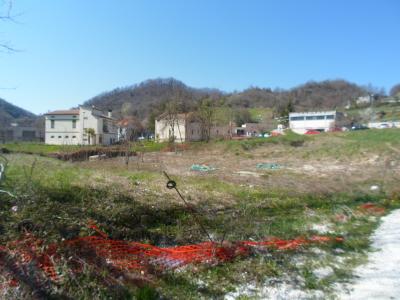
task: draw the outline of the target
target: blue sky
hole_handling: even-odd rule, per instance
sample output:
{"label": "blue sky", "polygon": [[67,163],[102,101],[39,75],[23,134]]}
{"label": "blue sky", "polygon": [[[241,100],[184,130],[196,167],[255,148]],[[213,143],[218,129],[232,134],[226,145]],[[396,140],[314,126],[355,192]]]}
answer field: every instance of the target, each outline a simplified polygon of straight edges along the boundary
{"label": "blue sky", "polygon": [[342,78],[360,84],[371,84],[388,89],[400,81],[400,1],[394,0],[359,1],[343,0],[291,0],[262,1],[250,0],[157,0],[84,0],[14,0],[14,13],[19,14],[16,22],[0,22],[0,41],[8,41],[21,52],[0,54],[0,97],[36,113],[75,106],[104,91],[158,77],[174,77],[191,86],[217,88],[227,91],[241,90],[250,86],[290,88],[310,80],[320,80]]}

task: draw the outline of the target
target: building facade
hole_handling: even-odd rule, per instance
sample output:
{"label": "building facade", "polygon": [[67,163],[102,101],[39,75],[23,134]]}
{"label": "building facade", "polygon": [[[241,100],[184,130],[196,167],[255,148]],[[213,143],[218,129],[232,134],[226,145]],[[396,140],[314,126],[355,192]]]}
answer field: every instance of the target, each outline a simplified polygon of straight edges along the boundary
{"label": "building facade", "polygon": [[20,142],[18,141],[27,142],[38,142],[43,141],[43,132],[38,128],[34,126],[30,126],[17,123],[12,123],[8,126],[0,129],[0,142],[4,143],[9,142],[15,142],[13,141]]}
{"label": "building facade", "polygon": [[337,115],[336,111],[324,111],[322,112],[300,112],[298,113],[294,112],[289,114],[289,128],[293,131],[297,133],[302,134],[306,133],[308,130],[327,131],[331,129],[335,128],[335,126]]}
{"label": "building facade", "polygon": [[111,110],[107,114],[95,107],[84,107],[82,106],[77,109],[69,110],[61,110],[50,112],[45,115],[45,144],[64,145],[109,145],[115,143],[117,140],[117,131],[116,120],[112,117]]}
{"label": "building facade", "polygon": [[196,141],[200,141],[205,139],[207,135],[211,138],[228,138],[234,135],[236,126],[233,124],[221,125],[213,124],[210,129],[209,133],[206,132],[201,123],[198,121],[193,113],[186,113],[184,114],[178,114],[174,116],[170,116],[167,114],[163,114],[155,119],[155,139],[160,142],[164,142],[173,140],[177,142]]}

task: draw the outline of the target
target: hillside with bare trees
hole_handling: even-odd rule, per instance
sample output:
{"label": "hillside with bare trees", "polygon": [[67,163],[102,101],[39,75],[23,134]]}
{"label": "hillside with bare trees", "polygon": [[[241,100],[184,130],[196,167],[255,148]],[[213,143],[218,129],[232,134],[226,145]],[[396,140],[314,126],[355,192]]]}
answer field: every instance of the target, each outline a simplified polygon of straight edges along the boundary
{"label": "hillside with bare trees", "polygon": [[278,112],[284,110],[288,105],[292,105],[294,109],[302,111],[321,109],[333,109],[343,107],[359,97],[369,93],[368,88],[357,85],[344,80],[329,80],[318,82],[311,81],[288,90],[252,87],[240,92],[228,93],[214,89],[200,89],[189,87],[182,82],[172,78],[166,79],[156,79],[148,80],[136,85],[116,89],[99,95],[85,102],[86,105],[95,105],[104,109],[113,109],[115,116],[124,116],[133,115],[142,120],[149,118],[153,114],[160,113],[167,102],[174,101],[179,104],[179,110],[183,112],[192,110],[201,99],[209,98],[218,101],[217,105],[223,105],[238,108],[262,107],[271,108]]}

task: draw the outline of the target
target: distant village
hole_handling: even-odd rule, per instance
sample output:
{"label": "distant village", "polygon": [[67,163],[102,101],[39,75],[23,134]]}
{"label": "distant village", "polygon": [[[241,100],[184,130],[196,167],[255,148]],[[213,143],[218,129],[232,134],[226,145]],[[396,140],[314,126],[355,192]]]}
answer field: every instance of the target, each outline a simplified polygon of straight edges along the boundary
{"label": "distant village", "polygon": [[[287,128],[298,134],[318,134],[322,132],[369,129],[369,128],[400,128],[400,120],[382,121],[374,121],[372,117],[367,124],[355,124],[346,120],[346,114],[335,110],[327,111],[290,112],[285,116],[264,122],[246,122],[242,124],[236,124],[232,119],[223,123],[213,120],[211,110],[208,119],[195,112],[180,113],[176,112],[165,112],[155,118],[154,132],[145,132],[139,128],[137,119],[128,117],[118,119],[114,117],[111,110],[105,112],[94,106],[81,106],[77,109],[65,110],[58,110],[46,113],[44,117],[44,128],[40,129],[32,126],[24,126],[24,124],[13,123],[1,134],[1,142],[20,141],[30,141],[43,142],[50,145],[110,145],[127,141],[142,140],[148,139],[158,142],[178,142],[207,141],[213,139],[225,139],[262,138],[284,134]],[[358,105],[369,105],[372,100],[368,95],[355,100]],[[392,103],[393,99],[388,98],[387,103]]]}

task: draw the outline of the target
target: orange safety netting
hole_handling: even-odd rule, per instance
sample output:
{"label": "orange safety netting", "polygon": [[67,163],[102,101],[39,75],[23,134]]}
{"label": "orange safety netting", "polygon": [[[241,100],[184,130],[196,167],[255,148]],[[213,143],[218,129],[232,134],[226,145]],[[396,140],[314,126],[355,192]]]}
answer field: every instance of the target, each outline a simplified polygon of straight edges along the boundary
{"label": "orange safety netting", "polygon": [[[0,271],[8,273],[10,280],[9,284],[14,285],[18,283],[14,272],[25,272],[27,268],[34,266],[36,270],[43,273],[50,280],[57,281],[56,263],[61,257],[60,251],[72,250],[75,256],[74,261],[75,265],[74,272],[79,272],[83,268],[82,263],[97,264],[100,259],[106,265],[118,270],[131,272],[138,271],[147,271],[151,268],[164,270],[178,268],[189,264],[202,263],[216,264],[230,261],[235,258],[248,256],[257,249],[262,250],[272,249],[281,250],[293,250],[305,245],[332,242],[341,242],[343,238],[333,238],[325,236],[314,236],[310,238],[299,238],[288,240],[273,238],[261,242],[249,241],[241,241],[233,243],[206,242],[190,245],[163,248],[141,243],[110,239],[93,224],[89,227],[97,231],[99,235],[80,237],[45,246],[42,241],[29,234],[20,240],[9,243],[6,247],[0,245]],[[10,272],[10,263],[6,260],[12,258],[11,269],[17,269]]]}
{"label": "orange safety netting", "polygon": [[376,205],[376,204],[368,202],[368,203],[363,204],[359,206],[360,210],[365,211],[369,213],[382,214],[385,212],[385,208]]}

